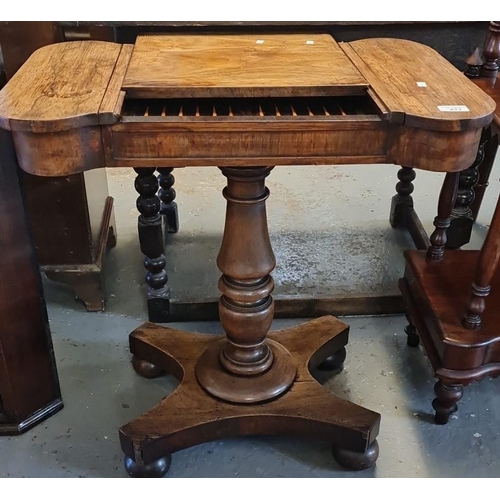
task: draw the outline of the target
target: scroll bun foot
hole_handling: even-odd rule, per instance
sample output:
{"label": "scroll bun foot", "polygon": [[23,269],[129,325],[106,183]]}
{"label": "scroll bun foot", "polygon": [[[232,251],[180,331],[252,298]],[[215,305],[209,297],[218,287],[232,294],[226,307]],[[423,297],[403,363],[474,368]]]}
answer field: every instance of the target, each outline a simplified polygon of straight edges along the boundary
{"label": "scroll bun foot", "polygon": [[143,466],[139,465],[131,458],[127,456],[124,457],[124,466],[129,476],[133,478],[159,478],[164,476],[169,470],[171,463],[171,456],[167,455],[149,464]]}
{"label": "scroll bun foot", "polygon": [[325,359],[318,367],[319,370],[326,371],[336,371],[341,372],[343,369],[343,364],[346,358],[346,350],[344,346],[336,352]]}
{"label": "scroll bun foot", "polygon": [[332,447],[333,455],[338,464],[347,469],[358,471],[370,468],[374,465],[379,455],[379,447],[376,440],[363,452],[355,451],[348,449],[339,447],[334,444]]}
{"label": "scroll bun foot", "polygon": [[163,371],[160,367],[148,361],[140,359],[133,355],[132,361],[132,365],[136,373],[143,377],[148,379],[155,378],[161,375]]}

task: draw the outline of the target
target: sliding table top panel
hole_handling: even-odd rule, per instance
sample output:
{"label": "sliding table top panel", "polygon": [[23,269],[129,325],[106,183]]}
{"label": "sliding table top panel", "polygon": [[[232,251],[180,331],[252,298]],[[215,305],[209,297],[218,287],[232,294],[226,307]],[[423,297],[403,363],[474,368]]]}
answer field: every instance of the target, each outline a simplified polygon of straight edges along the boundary
{"label": "sliding table top panel", "polygon": [[364,93],[368,85],[365,79],[331,36],[318,34],[273,35],[144,35],[137,38],[128,69],[122,87],[129,97],[149,98],[234,97],[277,97],[339,95],[358,95]]}

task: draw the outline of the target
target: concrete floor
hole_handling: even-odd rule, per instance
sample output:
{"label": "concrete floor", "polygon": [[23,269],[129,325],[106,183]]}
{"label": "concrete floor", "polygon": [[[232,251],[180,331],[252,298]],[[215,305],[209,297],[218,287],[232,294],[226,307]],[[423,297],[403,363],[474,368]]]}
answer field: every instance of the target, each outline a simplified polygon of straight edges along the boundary
{"label": "concrete floor", "polygon": [[[494,417],[500,413],[498,381],[485,380],[467,388],[457,414],[446,427],[432,424],[433,377],[422,349],[406,348],[403,316],[342,318],[352,326],[344,372],[332,378],[319,373],[318,378],[335,393],[383,414],[379,438],[380,456],[375,467],[357,474],[340,469],[332,458],[329,442],[282,437],[257,437],[211,442],[174,454],[169,477],[499,477],[500,433]],[[105,313],[86,313],[67,288],[44,280],[47,302],[65,409],[20,437],[0,438],[0,477],[125,477],[116,429],[151,407],[176,387],[176,381],[169,376],[147,381],[136,375],[130,367],[126,335],[147,318],[144,299],[143,272],[136,234],[135,196],[132,171],[119,169],[108,172],[111,193],[115,198],[119,245],[108,254],[107,280],[109,299]],[[390,229],[387,218],[397,170],[391,166],[355,166],[351,167],[277,168],[268,182],[272,194],[268,204],[270,231],[278,263],[275,275],[277,296],[394,292],[403,268],[402,250],[412,246],[404,232]],[[218,273],[215,263],[223,223],[224,205],[219,191],[225,182],[217,169],[176,170],[176,184],[181,224],[180,234],[169,236],[168,270],[173,297],[194,300],[216,297]],[[418,172],[414,200],[427,231],[431,229],[442,175]],[[469,248],[477,248],[481,243],[499,191],[498,163]],[[176,323],[174,327],[211,334],[221,332],[219,323]],[[275,320],[273,330],[302,322],[294,320]]]}

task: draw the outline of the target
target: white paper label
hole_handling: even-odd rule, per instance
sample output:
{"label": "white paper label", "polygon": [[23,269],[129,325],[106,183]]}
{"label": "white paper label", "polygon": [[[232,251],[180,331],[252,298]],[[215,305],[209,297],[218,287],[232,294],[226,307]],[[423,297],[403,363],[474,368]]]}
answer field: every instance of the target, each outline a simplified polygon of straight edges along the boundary
{"label": "white paper label", "polygon": [[420,87],[427,87],[427,86],[426,82],[416,82],[417,86]]}
{"label": "white paper label", "polygon": [[263,44],[264,42],[264,40],[259,40],[261,39],[255,41],[257,42],[254,43],[259,44]]}
{"label": "white paper label", "polygon": [[307,40],[306,43],[306,44],[311,45],[315,44],[313,43],[315,42],[311,40]]}
{"label": "white paper label", "polygon": [[439,111],[446,112],[470,112],[469,108],[467,106],[463,105],[440,105],[442,106],[437,106]]}

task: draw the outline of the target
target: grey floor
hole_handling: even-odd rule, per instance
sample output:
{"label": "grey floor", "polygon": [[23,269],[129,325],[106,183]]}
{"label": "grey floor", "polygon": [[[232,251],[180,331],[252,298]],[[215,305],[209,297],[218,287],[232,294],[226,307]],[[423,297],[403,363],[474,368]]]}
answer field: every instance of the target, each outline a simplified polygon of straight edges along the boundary
{"label": "grey floor", "polygon": [[[357,474],[340,469],[332,458],[329,442],[282,437],[256,437],[208,443],[174,454],[169,477],[500,477],[500,433],[497,425],[500,403],[497,380],[485,380],[467,388],[458,412],[447,427],[432,424],[433,377],[422,349],[407,349],[404,332],[405,320],[402,316],[342,318],[351,326],[345,371],[331,379],[320,373],[319,380],[338,395],[381,413],[380,457],[375,467]],[[130,367],[126,335],[147,318],[144,300],[143,272],[136,234],[136,218],[132,171],[118,169],[108,172],[110,192],[115,198],[119,245],[108,254],[107,277],[109,300],[104,313],[87,313],[66,287],[44,280],[47,302],[65,409],[22,436],[0,438],[0,477],[125,477],[116,429],[148,409],[176,387],[176,380],[166,376],[152,381],[139,378]],[[394,293],[403,268],[402,249],[413,247],[404,232],[389,228],[387,218],[397,170],[391,166],[354,166],[350,167],[276,168],[267,182],[271,190],[268,211],[271,236],[278,263],[275,273],[276,296]],[[198,300],[217,296],[216,254],[220,243],[224,206],[220,191],[225,182],[216,168],[183,169],[175,172],[181,223],[181,233],[169,236],[168,269],[173,298]],[[426,228],[430,231],[442,175],[418,172],[414,200]],[[469,248],[478,248],[484,236],[499,190],[497,165]],[[219,323],[190,323],[177,323],[174,327],[211,334],[221,332]],[[306,320],[276,320],[273,329],[294,325]]]}

